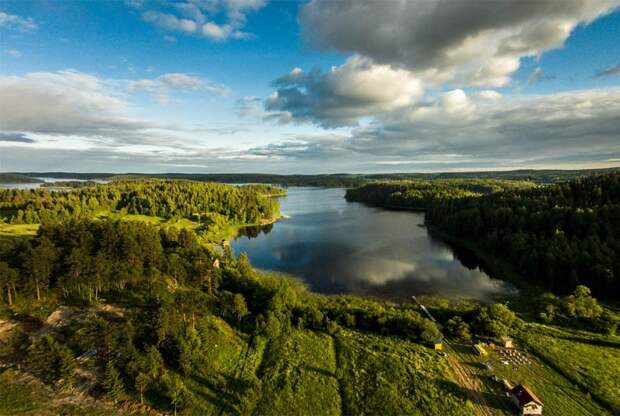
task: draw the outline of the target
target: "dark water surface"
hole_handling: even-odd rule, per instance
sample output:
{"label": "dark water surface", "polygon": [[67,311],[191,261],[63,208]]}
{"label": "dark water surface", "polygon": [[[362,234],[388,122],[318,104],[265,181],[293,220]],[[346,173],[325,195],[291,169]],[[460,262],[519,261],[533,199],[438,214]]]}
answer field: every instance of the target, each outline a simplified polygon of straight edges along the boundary
{"label": "dark water surface", "polygon": [[344,200],[344,189],[331,189],[290,187],[286,197],[281,198],[281,212],[291,217],[261,229],[246,229],[245,234],[230,243],[236,254],[246,252],[254,266],[296,275],[304,280],[312,290],[324,293],[351,293],[392,297],[406,297],[417,294],[438,294],[446,296],[464,296],[483,299],[512,290],[508,284],[490,277],[477,266],[475,259],[459,254],[460,261],[449,246],[429,236],[423,225],[424,213],[384,210]]}
{"label": "dark water surface", "polygon": [[[20,183],[0,183],[0,188],[13,189],[36,189],[40,187],[44,183],[51,183],[69,181],[84,182],[87,180],[72,178],[60,178],[40,177],[35,178],[44,182]],[[103,183],[107,183],[107,180],[100,180],[94,179],[93,182]],[[48,188],[48,190],[52,190],[55,188]]]}

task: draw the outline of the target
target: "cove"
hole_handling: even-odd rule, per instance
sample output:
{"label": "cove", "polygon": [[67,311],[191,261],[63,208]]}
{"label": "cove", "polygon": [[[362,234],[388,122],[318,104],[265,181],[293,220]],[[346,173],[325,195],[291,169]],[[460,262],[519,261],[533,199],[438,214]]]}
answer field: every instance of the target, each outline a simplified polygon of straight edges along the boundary
{"label": "cove", "polygon": [[450,297],[460,296],[484,300],[514,290],[508,283],[489,277],[471,257],[465,258],[443,242],[430,236],[424,226],[424,213],[387,210],[344,200],[345,189],[334,188],[290,187],[287,196],[280,199],[282,211],[288,218],[265,227],[249,227],[230,243],[235,254],[246,253],[255,267],[291,274],[304,280],[311,290],[322,293],[346,293],[393,298],[404,298],[412,295],[435,294]]}

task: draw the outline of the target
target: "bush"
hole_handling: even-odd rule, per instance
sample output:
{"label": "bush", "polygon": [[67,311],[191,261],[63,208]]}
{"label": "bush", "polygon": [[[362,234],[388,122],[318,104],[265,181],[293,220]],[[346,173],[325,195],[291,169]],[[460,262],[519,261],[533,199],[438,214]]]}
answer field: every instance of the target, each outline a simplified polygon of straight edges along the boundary
{"label": "bush", "polygon": [[53,338],[49,335],[45,335],[34,341],[28,356],[28,366],[32,371],[36,375],[44,381],[49,382],[57,381],[61,379],[68,385],[72,385],[75,368],[75,361],[72,352],[65,346],[61,345]]}

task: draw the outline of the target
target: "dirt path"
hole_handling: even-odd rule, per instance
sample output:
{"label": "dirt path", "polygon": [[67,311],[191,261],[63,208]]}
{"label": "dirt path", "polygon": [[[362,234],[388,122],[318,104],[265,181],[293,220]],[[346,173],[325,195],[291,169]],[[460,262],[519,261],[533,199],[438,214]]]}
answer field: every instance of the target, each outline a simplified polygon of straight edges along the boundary
{"label": "dirt path", "polygon": [[472,376],[465,367],[461,364],[459,355],[452,347],[448,347],[450,351],[447,358],[460,385],[466,388],[472,400],[472,402],[478,411],[478,414],[484,416],[492,416],[496,414],[489,405],[484,397],[479,380]]}

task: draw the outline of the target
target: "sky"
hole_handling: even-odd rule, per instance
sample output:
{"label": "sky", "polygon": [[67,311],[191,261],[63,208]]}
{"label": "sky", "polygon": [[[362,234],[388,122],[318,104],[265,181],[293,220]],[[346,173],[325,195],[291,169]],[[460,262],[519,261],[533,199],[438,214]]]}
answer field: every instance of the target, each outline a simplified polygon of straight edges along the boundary
{"label": "sky", "polygon": [[569,169],[620,166],[620,0],[342,0],[284,1],[250,0],[0,1],[0,171],[161,172],[214,173],[218,172],[313,173],[416,172],[560,168]]}

